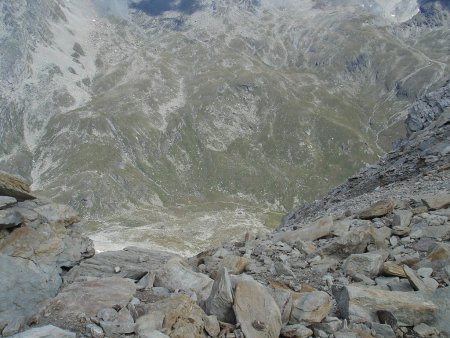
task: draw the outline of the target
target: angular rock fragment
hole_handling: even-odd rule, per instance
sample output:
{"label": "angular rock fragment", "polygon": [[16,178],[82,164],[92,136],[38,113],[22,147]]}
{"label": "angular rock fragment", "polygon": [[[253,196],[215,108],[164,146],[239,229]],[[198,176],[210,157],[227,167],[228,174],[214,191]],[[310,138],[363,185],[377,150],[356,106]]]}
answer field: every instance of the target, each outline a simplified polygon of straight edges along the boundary
{"label": "angular rock fragment", "polygon": [[407,210],[395,210],[393,214],[393,226],[408,227],[410,225],[413,214],[411,211]]}
{"label": "angular rock fragment", "polygon": [[0,195],[13,197],[20,201],[36,198],[31,193],[30,187],[28,183],[23,179],[16,176],[11,175],[4,172],[0,171]]}
{"label": "angular rock fragment", "polygon": [[281,336],[291,338],[305,338],[309,337],[313,335],[313,331],[307,327],[301,324],[293,324],[295,325],[290,325],[284,326],[281,330]]}
{"label": "angular rock fragment", "polygon": [[328,314],[330,312],[332,305],[330,296],[326,293],[322,291],[315,291],[313,292],[305,293],[301,294],[298,298],[294,300],[291,314],[290,323],[303,323],[301,322],[317,323],[321,322]]}
{"label": "angular rock fragment", "polygon": [[344,263],[343,268],[344,271],[347,275],[354,276],[359,273],[371,278],[378,276],[383,266],[384,260],[383,256],[379,254],[375,253],[366,253],[362,254],[353,254],[348,257]]}
{"label": "angular rock fragment", "polygon": [[228,255],[223,258],[219,264],[219,268],[227,268],[228,271],[232,274],[239,274],[243,273],[246,267],[250,264],[251,260],[244,257],[231,255]]}
{"label": "angular rock fragment", "polygon": [[349,232],[345,236],[334,238],[332,242],[321,249],[320,248],[319,254],[323,256],[333,256],[339,258],[346,258],[351,254],[364,253],[368,245],[372,239],[370,228],[366,226],[362,226],[354,229]]}
{"label": "angular rock fragment", "polygon": [[55,338],[76,338],[76,334],[72,332],[67,331],[51,325],[35,328],[23,332],[13,336],[12,338],[50,338],[48,337]]}
{"label": "angular rock fragment", "polygon": [[333,220],[331,216],[329,216],[320,219],[312,223],[302,227],[296,230],[283,233],[280,234],[274,238],[274,241],[278,241],[280,240],[289,244],[293,244],[299,241],[312,241],[329,235],[333,226]]}
{"label": "angular rock fragment", "polygon": [[208,298],[205,303],[205,312],[210,315],[214,315],[217,316],[218,320],[229,323],[235,323],[235,316],[232,308],[233,304],[233,298],[232,287],[228,272],[226,268],[222,268],[219,272],[217,277],[213,285],[212,290]]}
{"label": "angular rock fragment", "polygon": [[14,197],[6,196],[0,196],[0,210],[2,210],[11,206],[17,203],[17,201]]}
{"label": "angular rock fragment", "polygon": [[383,273],[388,276],[395,276],[403,278],[406,278],[406,275],[402,267],[402,266],[399,265],[394,263],[389,262],[385,262],[382,269]]}
{"label": "angular rock fragment", "polygon": [[273,298],[265,288],[257,282],[245,281],[237,282],[235,293],[235,299],[234,308],[237,322],[241,324],[241,328],[246,338],[278,338],[281,330],[281,315],[277,305]]}
{"label": "angular rock fragment", "polygon": [[412,326],[424,322],[432,322],[439,308],[422,293],[385,291],[369,288],[349,285],[345,287],[334,286],[333,291],[339,311],[343,318],[361,319],[371,322],[377,322],[377,311],[385,310],[391,312],[399,322]]}
{"label": "angular rock fragment", "polygon": [[157,272],[154,285],[165,287],[171,290],[179,289],[184,290],[191,290],[196,293],[200,300],[206,300],[210,295],[214,281],[206,275],[192,271],[180,258],[174,258],[170,260],[162,267]]}
{"label": "angular rock fragment", "polygon": [[381,217],[386,215],[392,212],[394,208],[395,204],[394,201],[390,200],[381,200],[371,205],[366,209],[365,209],[358,213],[358,217],[362,219],[371,219]]}
{"label": "angular rock fragment", "polygon": [[430,195],[422,196],[422,200],[425,205],[431,210],[434,210],[446,208],[450,206],[450,193],[446,192],[435,194]]}
{"label": "angular rock fragment", "polygon": [[412,269],[405,265],[403,267],[406,277],[409,281],[414,290],[419,291],[424,291],[428,289],[424,282],[420,279]]}

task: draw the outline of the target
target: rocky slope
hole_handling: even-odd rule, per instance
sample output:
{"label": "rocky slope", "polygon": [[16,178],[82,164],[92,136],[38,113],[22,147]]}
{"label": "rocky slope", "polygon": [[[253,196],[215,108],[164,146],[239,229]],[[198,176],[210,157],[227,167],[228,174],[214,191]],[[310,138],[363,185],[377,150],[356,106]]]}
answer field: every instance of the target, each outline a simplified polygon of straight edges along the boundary
{"label": "rocky slope", "polygon": [[301,202],[314,199],[384,153],[403,132],[402,119],[416,97],[442,85],[448,74],[450,34],[446,1],[421,1],[420,11],[416,0],[374,1],[339,0],[177,1],[132,0],[128,9],[125,0],[106,1],[19,0],[1,2],[0,9],[0,164],[2,170],[19,174],[32,181],[33,189],[44,193],[61,203],[68,203],[90,221],[87,228],[98,244],[139,243],[195,254],[211,244],[257,227],[275,226],[285,212]]}
{"label": "rocky slope", "polygon": [[[450,144],[450,114],[447,84],[443,89],[427,95],[410,110],[407,122],[410,134],[398,147],[374,165],[331,192],[325,199],[305,206],[290,215],[285,225],[273,233],[262,231],[248,232],[242,241],[225,243],[188,259],[164,252],[130,247],[120,251],[92,254],[91,242],[76,234],[77,217],[70,208],[36,199],[18,202],[33,197],[25,183],[16,178],[0,175],[0,194],[10,195],[0,198],[0,285],[1,289],[0,328],[4,337],[32,327],[13,337],[178,337],[225,337],[229,338],[298,337],[450,337]],[[25,288],[12,288],[12,282]],[[11,269],[18,264],[22,270]]]}

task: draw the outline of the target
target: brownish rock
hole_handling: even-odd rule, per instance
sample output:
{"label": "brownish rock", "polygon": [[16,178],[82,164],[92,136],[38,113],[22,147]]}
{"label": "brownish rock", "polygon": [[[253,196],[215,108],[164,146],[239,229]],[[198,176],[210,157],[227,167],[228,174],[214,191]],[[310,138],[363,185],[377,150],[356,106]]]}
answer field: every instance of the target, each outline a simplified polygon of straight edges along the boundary
{"label": "brownish rock", "polygon": [[406,278],[406,275],[403,269],[400,265],[394,263],[386,262],[383,265],[383,273],[386,275],[391,276],[395,276],[403,278]]}
{"label": "brownish rock", "polygon": [[395,205],[394,201],[390,200],[380,200],[367,208],[360,212],[359,211],[358,217],[362,219],[371,219],[381,217],[386,215],[392,212],[395,206]]}
{"label": "brownish rock", "polygon": [[20,201],[36,198],[31,193],[30,186],[26,181],[21,178],[0,171],[0,195],[13,197]]}

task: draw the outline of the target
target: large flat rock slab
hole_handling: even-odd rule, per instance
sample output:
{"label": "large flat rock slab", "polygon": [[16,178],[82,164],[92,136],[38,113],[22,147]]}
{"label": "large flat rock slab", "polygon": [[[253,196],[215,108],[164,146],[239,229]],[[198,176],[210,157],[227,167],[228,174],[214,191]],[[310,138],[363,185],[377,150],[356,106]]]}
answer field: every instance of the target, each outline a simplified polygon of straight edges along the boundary
{"label": "large flat rock slab", "polygon": [[350,285],[346,287],[339,287],[333,288],[333,293],[337,301],[337,305],[341,315],[345,318],[353,318],[360,319],[372,322],[377,322],[377,311],[388,311],[392,313],[399,322],[409,326],[413,326],[422,323],[430,323],[434,320],[439,308],[433,301],[423,293],[417,292],[408,292],[386,291],[364,287],[354,286]]}
{"label": "large flat rock slab", "polygon": [[91,317],[96,315],[102,309],[116,306],[125,307],[132,298],[136,291],[135,283],[132,280],[118,277],[110,277],[96,280],[83,282],[76,282],[67,286],[61,290],[57,296],[50,301],[43,312],[44,318],[56,318],[60,321],[69,323],[75,318],[81,314]]}
{"label": "large flat rock slab", "polygon": [[51,325],[45,326],[31,329],[12,336],[12,338],[69,338],[76,338],[76,333],[70,332]]}
{"label": "large flat rock slab", "polygon": [[[70,270],[64,278],[65,283],[90,280],[97,278],[102,278],[116,276],[138,280],[143,277],[146,273],[158,270],[170,259],[177,255],[170,253],[154,250],[150,250],[134,247],[128,247],[119,251],[111,251],[99,253],[92,257],[84,261],[79,265]],[[116,273],[117,267],[121,270]]]}

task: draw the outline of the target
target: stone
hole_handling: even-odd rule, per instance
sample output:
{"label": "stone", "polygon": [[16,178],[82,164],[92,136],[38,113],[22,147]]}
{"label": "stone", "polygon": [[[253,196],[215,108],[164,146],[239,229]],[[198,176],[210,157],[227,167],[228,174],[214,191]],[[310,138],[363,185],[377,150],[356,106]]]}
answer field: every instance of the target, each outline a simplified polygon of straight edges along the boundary
{"label": "stone", "polygon": [[333,286],[332,290],[337,303],[337,307],[343,318],[352,318],[355,320],[363,320],[371,322],[378,322],[377,310],[390,311],[398,321],[410,326],[416,325],[420,323],[433,321],[438,311],[438,306],[432,301],[430,301],[428,296],[422,293],[385,291],[359,286],[350,285],[348,286]]}
{"label": "stone", "polygon": [[432,268],[436,271],[445,267],[450,264],[450,245],[446,243],[438,243],[433,249],[427,256],[426,258],[421,261],[416,265],[418,268],[423,267],[427,267]]}
{"label": "stone", "polygon": [[233,255],[228,255],[221,260],[219,264],[219,269],[222,268],[227,268],[228,272],[232,274],[239,274],[243,273],[247,265],[248,266],[251,262],[251,260],[247,258]]}
{"label": "stone", "polygon": [[394,235],[401,236],[405,236],[409,234],[411,230],[408,226],[395,226],[392,228],[392,232]]}
{"label": "stone", "polygon": [[13,197],[20,201],[36,198],[31,193],[30,187],[28,183],[23,179],[19,177],[8,174],[0,170],[0,195],[5,196]]}
{"label": "stone", "polygon": [[410,225],[413,214],[411,211],[407,210],[395,210],[393,213],[393,226],[408,227]]}
{"label": "stone", "polygon": [[444,224],[446,225],[436,226],[426,226],[418,228],[414,228],[411,230],[410,237],[414,239],[417,239],[425,237],[439,239],[450,239],[450,224]]}
{"label": "stone", "polygon": [[37,213],[42,217],[44,221],[51,225],[61,225],[65,226],[73,224],[80,221],[80,217],[74,209],[69,206],[61,204],[51,203],[36,208],[33,210]]}
{"label": "stone", "polygon": [[241,329],[246,338],[278,338],[281,330],[281,314],[275,301],[268,291],[263,286],[256,282],[250,281],[242,281],[237,283],[235,293],[234,310],[237,322],[241,324]]}
{"label": "stone", "polygon": [[339,237],[345,236],[348,232],[350,228],[352,221],[351,219],[344,219],[342,220],[334,221],[334,223],[331,230],[331,234],[334,236]]}
{"label": "stone", "polygon": [[426,288],[426,289],[430,290],[434,290],[438,288],[439,286],[439,284],[435,279],[428,277],[424,278],[422,280]]}
{"label": "stone", "polygon": [[83,282],[76,282],[67,286],[60,291],[56,297],[51,300],[45,309],[43,315],[46,317],[57,316],[58,318],[65,319],[70,323],[70,318],[76,317],[80,313],[84,313],[89,317],[93,317],[102,309],[107,308],[111,308],[118,305],[122,308],[126,306],[133,297],[136,290],[135,284],[132,280],[116,277],[106,278]]}
{"label": "stone", "polygon": [[135,330],[135,323],[131,322],[122,322],[118,321],[112,322],[107,322],[101,321],[100,324],[105,333],[108,337],[114,336],[122,334],[129,334],[134,332]]}
{"label": "stone", "polygon": [[149,336],[152,332],[160,330],[164,327],[163,326],[165,315],[162,311],[154,311],[140,317],[136,321],[136,327],[135,331],[140,337],[144,337]]}
{"label": "stone", "polygon": [[378,338],[395,338],[397,337],[391,326],[386,324],[374,323],[370,323],[370,327],[375,333],[375,337]]}
{"label": "stone", "polygon": [[18,213],[14,211],[10,210],[0,210],[0,230],[3,229],[8,229],[16,227],[20,225],[23,221],[23,217]]}
{"label": "stone", "polygon": [[17,203],[17,202],[16,198],[8,196],[0,196],[0,210],[2,210],[11,206]]}
{"label": "stone", "polygon": [[67,331],[51,325],[45,326],[31,329],[12,336],[12,338],[50,338],[48,337],[55,338],[76,338],[76,334],[72,332]]}
{"label": "stone", "polygon": [[11,318],[2,317],[2,321],[1,325],[2,329],[2,333],[1,331],[3,337],[8,337],[13,335],[20,331],[20,330],[24,325],[26,320],[22,317]]}
{"label": "stone", "polygon": [[435,328],[427,325],[424,323],[420,323],[422,324],[416,325],[413,329],[413,331],[417,333],[419,337],[426,337],[435,336],[439,335],[439,331]]}
{"label": "stone", "polygon": [[390,200],[381,200],[371,205],[367,208],[358,213],[358,217],[362,219],[371,219],[381,217],[386,215],[392,212],[394,208],[395,204],[394,201]]}
{"label": "stone", "polygon": [[327,316],[331,309],[332,305],[330,296],[326,292],[320,291],[315,291],[301,294],[298,298],[294,300],[290,319],[290,323],[300,323],[304,322],[313,323],[319,323]]}
{"label": "stone", "polygon": [[290,325],[284,326],[281,330],[281,336],[285,337],[294,338],[305,338],[309,337],[313,335],[313,331],[307,327],[301,324],[293,324],[295,325]]}
{"label": "stone", "polygon": [[419,291],[423,291],[428,289],[424,282],[420,279],[412,269],[405,265],[403,267],[406,277],[409,281],[414,290]]}
{"label": "stone", "polygon": [[143,335],[139,335],[139,338],[170,338],[170,337],[158,331],[154,331],[147,333]]}
{"label": "stone", "polygon": [[424,278],[431,277],[432,273],[433,273],[433,269],[432,268],[428,268],[424,267],[423,268],[419,268],[417,271],[417,273],[420,277]]}
{"label": "stone", "polygon": [[393,281],[387,284],[388,287],[390,291],[409,292],[415,291],[414,290],[410,283],[407,279],[400,279],[402,280]]}
{"label": "stone", "polygon": [[193,271],[179,258],[173,258],[158,270],[155,280],[155,286],[160,286],[165,287],[171,290],[179,289],[184,290],[191,290],[195,292],[200,300],[206,300],[209,296],[212,290],[213,280],[207,276]]}
{"label": "stone", "polygon": [[290,276],[295,277],[295,275],[288,265],[280,261],[276,261],[275,263],[274,261],[274,267],[277,274],[278,275]]}
{"label": "stone", "polygon": [[99,310],[97,314],[97,317],[102,320],[105,321],[113,321],[117,319],[118,314],[116,310],[112,308],[104,308],[100,310]]}
{"label": "stone", "polygon": [[450,317],[450,287],[444,288],[439,288],[431,292],[426,292],[424,297],[432,302],[439,308],[433,320],[430,322],[424,320],[423,322],[435,327],[442,333],[448,335],[450,334],[450,321],[448,320]]}
{"label": "stone", "polygon": [[[73,268],[65,275],[64,280],[67,283],[72,283],[76,281],[84,281],[95,278],[102,278],[116,276],[132,279],[138,281],[149,273],[149,285],[155,271],[160,268],[170,259],[175,255],[157,250],[151,250],[134,247],[127,247],[119,251],[111,251],[99,253],[92,257],[81,262],[80,265]],[[118,266],[121,267],[120,272],[116,273],[114,268]]]}
{"label": "stone", "polygon": [[334,238],[332,242],[319,250],[320,255],[325,256],[332,256],[343,259],[347,257],[351,254],[364,253],[368,244],[372,241],[372,236],[367,226],[363,226],[354,229],[347,233],[345,236]]}
{"label": "stone", "polygon": [[205,303],[205,312],[210,315],[214,315],[217,316],[218,320],[229,323],[235,323],[235,316],[232,308],[233,302],[233,298],[232,285],[226,268],[222,268],[219,272],[215,281],[214,282],[211,293]]}
{"label": "stone", "polygon": [[317,249],[313,242],[309,241],[298,241],[293,244],[294,248],[298,249],[301,252],[307,255],[309,255],[315,252]]}
{"label": "stone", "polygon": [[320,219],[310,224],[305,225],[296,230],[287,232],[281,233],[274,237],[274,242],[281,241],[292,245],[299,241],[312,241],[329,235],[333,226],[333,220],[331,216],[329,216]]}
{"label": "stone", "polygon": [[450,205],[450,193],[446,192],[442,192],[444,193],[433,194],[424,196],[421,198],[424,204],[431,210],[443,209],[449,207]]}
{"label": "stone", "polygon": [[359,273],[371,278],[378,276],[383,266],[384,261],[384,257],[382,255],[374,253],[366,253],[362,254],[353,254],[348,257],[344,263],[343,267],[343,271],[348,275],[353,276]]}
{"label": "stone", "polygon": [[105,336],[104,332],[102,328],[94,324],[90,324],[86,325],[86,327],[87,330],[93,338],[102,338]]}
{"label": "stone", "polygon": [[383,273],[384,274],[388,276],[398,276],[396,277],[406,278],[406,275],[402,267],[402,266],[399,265],[394,263],[389,262],[385,262],[382,269]]}
{"label": "stone", "polygon": [[284,325],[288,323],[291,314],[293,301],[292,296],[292,292],[289,290],[282,288],[268,288],[269,291],[277,304],[281,314],[282,324]]}
{"label": "stone", "polygon": [[147,272],[136,284],[137,291],[138,290],[144,290],[153,287],[154,282],[156,275],[154,272],[150,273],[151,272]]}
{"label": "stone", "polygon": [[205,327],[205,318],[207,317],[203,310],[191,299],[185,295],[180,294],[172,297],[161,300],[147,305],[149,313],[156,311],[160,311],[164,313],[163,331],[172,338],[204,338],[203,332]]}
{"label": "stone", "polygon": [[218,337],[220,333],[220,325],[218,320],[216,316],[208,316],[204,317],[204,323],[205,331],[212,337]]}
{"label": "stone", "polygon": [[[36,314],[44,302],[56,295],[60,287],[62,281],[59,275],[59,269],[54,266],[40,266],[31,260],[13,257],[0,253],[0,319],[5,320],[11,330],[15,322],[19,322],[19,329],[22,322],[27,321]],[[16,333],[17,331],[12,330],[11,333]]]}

